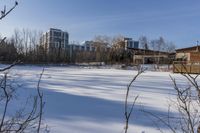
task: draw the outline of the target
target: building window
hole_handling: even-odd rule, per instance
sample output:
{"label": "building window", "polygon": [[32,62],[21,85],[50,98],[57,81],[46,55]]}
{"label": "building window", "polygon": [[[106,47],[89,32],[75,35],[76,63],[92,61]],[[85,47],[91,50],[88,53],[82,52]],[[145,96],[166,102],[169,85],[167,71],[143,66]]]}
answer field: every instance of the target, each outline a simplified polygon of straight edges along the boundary
{"label": "building window", "polygon": [[86,51],[90,51],[90,47],[85,48],[88,50]]}
{"label": "building window", "polygon": [[55,48],[59,48],[59,42],[55,42]]}
{"label": "building window", "polygon": [[81,51],[84,51],[85,47],[83,46],[81,46]]}
{"label": "building window", "polygon": [[129,47],[132,48],[133,46],[133,42],[131,40],[129,43]]}
{"label": "building window", "polygon": [[64,48],[64,44],[62,42],[61,47],[62,48]]}
{"label": "building window", "polygon": [[68,35],[69,34],[65,33],[65,39],[69,40],[68,39]]}
{"label": "building window", "polygon": [[95,47],[92,47],[92,51],[94,52],[95,51]]}
{"label": "building window", "polygon": [[61,37],[61,32],[54,32],[54,36],[57,37]]}

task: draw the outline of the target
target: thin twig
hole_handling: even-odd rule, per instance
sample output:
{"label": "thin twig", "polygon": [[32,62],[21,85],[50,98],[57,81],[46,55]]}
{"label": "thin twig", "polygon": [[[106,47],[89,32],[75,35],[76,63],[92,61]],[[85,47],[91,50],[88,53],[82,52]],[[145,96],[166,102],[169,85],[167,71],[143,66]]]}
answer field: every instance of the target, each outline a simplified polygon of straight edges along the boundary
{"label": "thin twig", "polygon": [[5,43],[6,38],[5,36],[0,42],[0,44],[1,46],[4,41]]}
{"label": "thin twig", "polygon": [[14,9],[18,4],[17,0],[16,2],[15,0],[15,5],[9,10],[6,12],[5,8],[3,12],[4,13],[0,16],[0,20],[1,20],[5,17],[13,10],[14,10]]}
{"label": "thin twig", "polygon": [[124,130],[125,128],[125,133],[129,132],[128,131],[129,120],[133,110],[133,108],[139,96],[136,96],[133,101],[131,107],[131,108],[128,112],[128,100],[130,89],[130,88],[133,83],[137,78],[140,74],[142,74],[145,70],[141,68],[142,69],[138,68],[138,72],[137,75],[135,75],[129,84],[128,84],[126,93],[125,102],[125,114],[124,112],[125,116],[125,118],[126,124],[125,122],[125,126]]}
{"label": "thin twig", "polygon": [[[151,116],[157,119],[165,125],[174,133],[176,133],[176,132],[170,124],[167,123],[169,122],[167,122],[160,117],[151,112],[150,112],[143,110],[141,111],[143,112],[150,115]],[[162,132],[162,131],[161,130],[161,132]]]}
{"label": "thin twig", "polygon": [[43,67],[42,73],[40,75],[39,80],[37,86],[37,90],[40,102],[39,104],[40,104],[39,118],[38,128],[37,129],[37,133],[41,132],[40,131],[42,117],[44,104],[43,99],[43,94],[40,90],[40,83],[44,72],[44,68]]}
{"label": "thin twig", "polygon": [[10,69],[18,64],[22,63],[20,62],[22,61],[17,61],[7,67],[0,69],[0,72],[3,72]]}

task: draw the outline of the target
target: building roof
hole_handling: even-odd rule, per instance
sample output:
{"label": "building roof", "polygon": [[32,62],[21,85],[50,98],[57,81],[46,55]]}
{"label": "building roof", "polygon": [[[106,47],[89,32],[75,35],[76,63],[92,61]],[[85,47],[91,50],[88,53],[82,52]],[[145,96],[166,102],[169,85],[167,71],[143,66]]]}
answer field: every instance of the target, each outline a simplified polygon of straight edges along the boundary
{"label": "building roof", "polygon": [[61,29],[54,28],[50,28],[49,30],[62,31]]}
{"label": "building roof", "polygon": [[191,47],[184,48],[178,49],[176,49],[176,52],[193,52],[198,51],[199,53],[200,47],[200,46],[195,46]]}
{"label": "building roof", "polygon": [[154,55],[157,54],[155,55],[160,54],[169,55],[170,53],[169,52],[157,51],[145,49],[135,48],[131,48],[127,47],[127,49],[132,50],[134,51],[136,55],[141,55],[145,54],[146,55]]}

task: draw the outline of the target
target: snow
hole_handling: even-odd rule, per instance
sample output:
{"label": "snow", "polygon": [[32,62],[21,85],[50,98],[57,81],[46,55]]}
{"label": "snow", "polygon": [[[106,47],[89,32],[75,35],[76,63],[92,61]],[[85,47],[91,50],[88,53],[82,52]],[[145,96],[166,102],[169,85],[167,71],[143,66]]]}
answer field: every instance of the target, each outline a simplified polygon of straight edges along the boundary
{"label": "snow", "polygon": [[[67,133],[65,132],[74,133],[119,133],[123,132],[124,124],[124,103],[127,86],[137,71],[131,70],[107,69],[101,69],[89,68],[48,66],[45,70],[40,86],[44,94],[45,106],[43,120],[44,123],[48,125],[52,133]],[[136,104],[130,121],[129,132],[140,133],[144,132],[153,133],[161,132],[155,127],[155,118],[154,120],[142,111],[144,110],[159,115],[166,115],[168,107],[169,101],[175,97],[174,94],[173,85],[169,76],[170,75],[176,78],[179,84],[183,86],[188,85],[183,81],[185,80],[182,76],[168,72],[157,72],[145,71],[136,81],[131,88],[132,99],[139,94],[139,97]],[[9,74],[17,85],[18,86],[18,99],[22,99],[17,101],[20,104],[12,103],[10,110],[21,107],[24,99],[31,94],[33,96],[36,92],[35,88],[36,88],[38,79],[43,67],[41,66],[16,66],[10,70]],[[158,123],[165,132],[169,132],[162,124]]]}

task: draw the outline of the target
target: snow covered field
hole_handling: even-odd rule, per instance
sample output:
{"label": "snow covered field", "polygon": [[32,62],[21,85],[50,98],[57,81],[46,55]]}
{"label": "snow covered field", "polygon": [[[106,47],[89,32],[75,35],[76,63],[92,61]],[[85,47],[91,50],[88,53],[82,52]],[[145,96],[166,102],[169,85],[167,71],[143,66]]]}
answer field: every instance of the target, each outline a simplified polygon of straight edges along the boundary
{"label": "snow covered field", "polygon": [[[40,85],[43,91],[46,104],[45,104],[44,122],[49,126],[52,133],[122,133],[124,126],[124,103],[126,88],[128,84],[137,72],[132,70],[102,69],[95,69],[72,67],[46,67],[42,80]],[[134,84],[132,88],[131,95],[135,96],[139,94],[139,97],[130,121],[129,132],[140,133],[155,133],[159,132],[155,125],[155,120],[142,111],[143,110],[159,115],[166,115],[168,106],[169,100],[174,98],[174,92],[172,83],[168,74],[170,74],[177,79],[179,84],[185,84],[182,76],[166,72],[153,72],[147,71],[140,76]],[[42,70],[42,67],[36,66],[17,66],[10,70],[11,77],[13,78],[15,83],[19,85],[18,92],[19,94],[18,99],[22,99],[31,94],[36,93],[35,90],[39,76]],[[21,104],[13,104],[10,108],[10,110],[21,106]],[[166,133],[167,129],[159,123],[158,123]]]}

